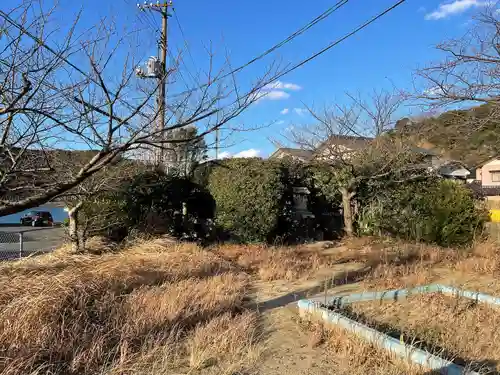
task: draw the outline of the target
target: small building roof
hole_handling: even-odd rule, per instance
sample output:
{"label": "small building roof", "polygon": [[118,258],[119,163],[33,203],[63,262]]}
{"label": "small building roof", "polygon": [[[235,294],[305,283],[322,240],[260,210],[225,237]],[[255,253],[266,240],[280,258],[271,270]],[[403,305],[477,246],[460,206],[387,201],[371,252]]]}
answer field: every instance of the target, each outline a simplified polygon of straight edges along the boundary
{"label": "small building roof", "polygon": [[478,164],[473,168],[479,168],[490,162],[494,160],[500,159],[500,156],[498,155],[493,157],[492,157],[484,161],[479,164]]}
{"label": "small building roof", "polygon": [[373,139],[373,138],[357,136],[343,135],[332,135],[325,141],[320,144],[317,149],[315,153],[320,153],[326,148],[332,145],[344,146],[349,148],[353,150],[358,150],[367,146]]}
{"label": "small building roof", "polygon": [[269,157],[270,158],[275,158],[281,153],[294,157],[305,160],[309,160],[311,159],[313,155],[313,151],[294,148],[279,148],[273,152]]}

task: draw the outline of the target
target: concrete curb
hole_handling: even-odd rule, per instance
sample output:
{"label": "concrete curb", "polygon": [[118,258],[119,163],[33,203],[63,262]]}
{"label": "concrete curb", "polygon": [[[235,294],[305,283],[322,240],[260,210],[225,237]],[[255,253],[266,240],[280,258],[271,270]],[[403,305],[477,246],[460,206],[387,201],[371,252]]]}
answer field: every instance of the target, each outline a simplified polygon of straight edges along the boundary
{"label": "concrete curb", "polygon": [[[500,298],[495,297],[482,293],[463,290],[454,287],[437,284],[432,284],[409,289],[403,289],[379,292],[369,292],[336,297],[327,301],[326,306],[337,307],[341,307],[351,303],[378,300],[392,300],[396,301],[410,297],[414,295],[430,293],[442,293],[446,295],[450,295],[470,299],[479,302],[500,306]],[[319,299],[315,299],[315,301],[319,301]]]}
{"label": "concrete curb", "polygon": [[[363,338],[369,342],[392,353],[398,357],[412,362],[431,370],[438,371],[442,374],[451,375],[479,375],[478,372],[467,370],[462,367],[442,358],[408,344],[402,342],[396,339],[336,312],[327,309],[317,298],[313,300],[298,300],[298,306],[301,316],[310,315],[320,316],[326,323],[337,325]],[[396,300],[419,294],[439,292],[448,295],[452,295],[494,305],[500,306],[500,298],[481,293],[463,290],[453,287],[437,284],[433,284],[414,288],[378,292],[371,292],[348,295],[331,299],[325,306],[340,307],[356,302],[379,300]]]}

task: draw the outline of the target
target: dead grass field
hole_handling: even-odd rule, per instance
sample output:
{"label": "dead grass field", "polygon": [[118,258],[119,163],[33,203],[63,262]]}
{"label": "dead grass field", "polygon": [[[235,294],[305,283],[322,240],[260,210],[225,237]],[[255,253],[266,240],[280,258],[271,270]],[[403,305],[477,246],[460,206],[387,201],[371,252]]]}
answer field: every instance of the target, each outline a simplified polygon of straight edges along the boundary
{"label": "dead grass field", "polygon": [[322,265],[319,256],[313,252],[301,252],[286,248],[272,249],[261,246],[224,246],[206,250],[190,244],[176,245],[160,240],[137,244],[123,251],[98,255],[69,255],[64,249],[54,254],[3,265],[0,270],[0,374],[149,374],[186,373],[203,370],[219,374],[230,374],[253,366],[265,344],[261,319],[257,313],[248,308],[252,301],[252,282],[256,280],[287,280],[310,276]]}
{"label": "dead grass field", "polygon": [[[389,357],[385,353],[344,332],[304,325],[289,317],[276,315],[280,308],[310,294],[320,293],[326,277],[332,277],[330,287],[354,283],[359,290],[378,290],[419,285],[437,281],[500,295],[500,250],[496,244],[480,244],[471,251],[448,249],[365,238],[346,241],[326,249],[320,246],[282,247],[227,245],[204,249],[188,244],[175,244],[163,239],[138,242],[119,250],[96,241],[96,250],[87,255],[69,254],[66,248],[52,254],[0,265],[0,375],[32,374],[132,374],[219,374],[258,373],[276,375],[287,371],[292,374],[324,374],[335,368],[335,373],[425,374],[423,370]],[[475,358],[471,348],[463,347],[463,357]],[[480,320],[476,326],[493,324],[491,320]],[[484,352],[488,358],[495,358],[491,348]],[[310,359],[306,367],[300,359],[305,356]],[[362,272],[340,272],[351,268]],[[466,320],[473,322],[473,314]]]}
{"label": "dead grass field", "polygon": [[400,338],[406,341],[450,360],[464,364],[478,371],[491,372],[500,370],[500,349],[498,345],[500,341],[500,314],[498,309],[485,304],[477,304],[470,300],[463,298],[451,297],[440,294],[431,294],[414,296],[405,300],[395,301],[376,301],[351,304],[348,310],[355,316],[357,320]]}
{"label": "dead grass field", "polygon": [[[500,373],[500,315],[498,309],[482,305],[476,305],[470,301],[437,295],[414,296],[405,302],[377,302],[353,304],[354,312],[359,314],[356,319],[395,335],[402,334],[405,341],[420,345],[430,351],[487,373]],[[409,244],[391,240],[365,239],[352,240],[344,250],[336,254],[336,262],[364,262],[371,270],[358,281],[356,292],[407,288],[434,283],[440,283],[500,296],[500,245],[495,241],[478,243],[471,249],[447,249],[419,244]],[[335,359],[344,359],[339,365],[339,372],[344,369],[345,373],[430,374],[426,370],[413,367],[401,361],[387,359],[387,354],[349,334],[334,327],[323,327],[320,335],[327,346],[333,350]],[[313,325],[311,336],[318,336],[318,329]]]}

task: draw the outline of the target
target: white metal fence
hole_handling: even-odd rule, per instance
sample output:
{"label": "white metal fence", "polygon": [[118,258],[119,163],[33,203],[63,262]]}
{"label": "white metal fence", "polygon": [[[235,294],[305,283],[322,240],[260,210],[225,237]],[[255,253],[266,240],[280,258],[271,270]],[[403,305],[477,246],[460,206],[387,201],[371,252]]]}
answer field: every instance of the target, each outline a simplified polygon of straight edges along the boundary
{"label": "white metal fence", "polygon": [[52,251],[61,245],[64,240],[64,229],[60,227],[45,227],[33,229],[26,229],[14,227],[0,227],[0,261],[9,260],[13,260],[48,252]]}

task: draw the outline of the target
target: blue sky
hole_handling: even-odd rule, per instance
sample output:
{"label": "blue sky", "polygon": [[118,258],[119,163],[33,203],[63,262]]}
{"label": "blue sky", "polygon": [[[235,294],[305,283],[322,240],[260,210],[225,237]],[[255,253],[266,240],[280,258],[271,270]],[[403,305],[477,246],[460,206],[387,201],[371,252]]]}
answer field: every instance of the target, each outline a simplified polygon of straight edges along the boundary
{"label": "blue sky", "polygon": [[[411,90],[412,74],[415,69],[441,57],[433,47],[438,42],[462,35],[472,14],[488,2],[481,0],[407,0],[404,4],[358,34],[280,80],[273,93],[247,110],[233,125],[260,129],[250,132],[234,133],[226,142],[225,155],[266,156],[275,149],[269,139],[275,139],[289,126],[312,121],[303,112],[304,105],[321,106],[345,101],[345,91],[368,95],[373,89],[392,88]],[[217,61],[221,65],[227,50],[233,67],[242,64],[284,38],[334,4],[335,0],[316,0],[307,2],[296,0],[241,1],[219,0],[213,1],[175,0],[174,7],[188,43],[191,56],[184,52],[185,61],[184,76],[188,79],[187,70],[194,74],[197,70],[206,69],[207,59],[206,47],[211,44]],[[249,87],[251,81],[260,75],[272,60],[286,64],[300,61],[351,30],[359,24],[393,4],[396,0],[350,0],[348,4],[268,58],[239,73],[237,78],[242,87]],[[92,26],[101,18],[114,19],[118,27],[130,28],[141,27],[145,29],[140,35],[137,51],[146,57],[156,54],[153,27],[159,27],[159,16],[140,17],[134,0],[87,0],[82,4],[83,11],[80,27]],[[185,47],[182,34],[175,19],[171,17],[169,21],[169,41],[171,50]],[[81,8],[74,0],[59,0],[66,18]],[[2,0],[2,10],[17,4],[19,0]],[[184,84],[180,79],[169,91],[181,90]],[[400,115],[405,115],[410,109],[404,109]]]}

